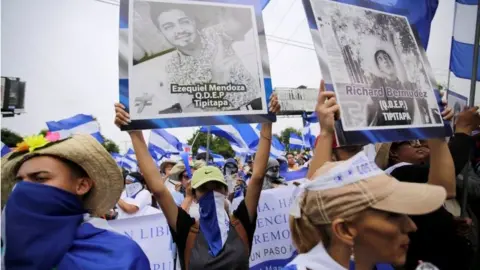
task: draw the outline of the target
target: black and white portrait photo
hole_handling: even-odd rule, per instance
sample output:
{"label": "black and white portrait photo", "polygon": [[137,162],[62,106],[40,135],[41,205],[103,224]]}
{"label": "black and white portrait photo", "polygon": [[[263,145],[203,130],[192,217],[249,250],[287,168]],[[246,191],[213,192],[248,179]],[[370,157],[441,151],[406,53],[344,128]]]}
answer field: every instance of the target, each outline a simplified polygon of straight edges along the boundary
{"label": "black and white portrait photo", "polygon": [[319,41],[323,49],[327,52],[326,56],[332,83],[342,111],[342,124],[345,131],[359,130],[407,128],[435,126],[442,126],[443,122],[440,116],[437,100],[427,70],[429,66],[424,64],[420,49],[409,24],[405,17],[385,13],[357,6],[325,0],[311,0],[312,8],[319,31]]}
{"label": "black and white portrait photo", "polygon": [[196,1],[173,1],[154,0],[150,1],[134,1],[133,6],[133,26],[130,30],[134,40],[129,43],[132,53],[133,61],[129,74],[129,94],[132,119],[170,118],[196,116],[207,116],[266,113],[266,101],[255,12],[251,6],[200,2]]}

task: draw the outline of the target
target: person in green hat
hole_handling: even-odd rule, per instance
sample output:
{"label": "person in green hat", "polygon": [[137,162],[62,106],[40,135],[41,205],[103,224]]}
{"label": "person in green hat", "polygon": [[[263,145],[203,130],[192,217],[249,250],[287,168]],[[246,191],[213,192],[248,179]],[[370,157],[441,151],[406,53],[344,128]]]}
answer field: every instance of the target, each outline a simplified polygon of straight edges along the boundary
{"label": "person in green hat", "polygon": [[[143,173],[148,186],[159,203],[169,225],[172,236],[178,248],[181,269],[248,269],[250,252],[256,226],[257,214],[257,209],[269,156],[272,136],[272,123],[263,123],[260,133],[258,146],[254,164],[254,168],[247,190],[245,198],[230,217],[225,208],[225,200],[228,194],[228,186],[222,173],[218,168],[211,166],[205,166],[195,171],[192,177],[191,184],[193,197],[200,205],[200,218],[197,220],[193,218],[184,210],[176,204],[170,192],[161,179],[161,176],[149,153],[145,140],[141,131],[129,131],[140,168]],[[130,118],[122,104],[115,104],[116,117],[115,122],[116,126],[128,125]],[[281,111],[277,96],[275,94],[270,97],[269,112],[276,113]]]}

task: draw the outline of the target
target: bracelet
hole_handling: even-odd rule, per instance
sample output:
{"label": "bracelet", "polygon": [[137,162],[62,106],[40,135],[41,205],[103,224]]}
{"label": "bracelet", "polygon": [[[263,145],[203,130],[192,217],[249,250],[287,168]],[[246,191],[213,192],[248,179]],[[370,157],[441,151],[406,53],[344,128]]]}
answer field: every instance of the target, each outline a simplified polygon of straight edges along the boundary
{"label": "bracelet", "polygon": [[265,139],[271,141],[272,139],[272,137],[268,138],[268,137],[260,133],[260,136]]}

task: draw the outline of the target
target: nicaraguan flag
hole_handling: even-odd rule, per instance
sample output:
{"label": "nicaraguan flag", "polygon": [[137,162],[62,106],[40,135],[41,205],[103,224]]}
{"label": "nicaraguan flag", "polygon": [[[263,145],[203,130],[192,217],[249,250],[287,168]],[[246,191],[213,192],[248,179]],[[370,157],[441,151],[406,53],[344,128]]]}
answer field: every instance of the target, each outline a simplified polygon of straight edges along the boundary
{"label": "nicaraguan flag", "polygon": [[10,152],[11,152],[10,148],[7,146],[2,142],[1,143],[1,157],[2,157],[9,153]]}
{"label": "nicaraguan flag", "polygon": [[179,153],[183,151],[183,144],[173,135],[163,129],[157,129],[151,131],[149,141],[149,148],[153,149],[159,153]]}
{"label": "nicaraguan flag", "polygon": [[206,153],[207,151],[205,147],[201,146],[197,149],[197,154],[202,153]]}
{"label": "nicaraguan flag", "polygon": [[[479,0],[456,0],[455,7],[455,12],[453,36],[452,41],[450,61],[450,70],[456,77],[470,80],[472,77],[472,73],[473,61],[477,61],[480,65],[480,57],[475,60],[473,56],[474,50],[475,31],[477,22],[477,13],[479,2]],[[476,80],[480,82],[480,68],[479,68],[476,75]]]}
{"label": "nicaraguan flag", "polygon": [[[438,0],[336,0],[339,2],[360,6],[398,15],[406,16],[409,22],[418,33],[422,45],[425,49],[427,48],[430,32],[431,23],[438,7]],[[465,1],[469,0],[462,0]]]}
{"label": "nicaraguan flag", "polygon": [[79,114],[59,121],[50,121],[46,122],[49,131],[54,132],[58,132],[61,139],[66,138],[74,134],[89,134],[96,138],[102,144],[104,140],[100,132],[100,126],[93,116],[83,114]]}
{"label": "nicaraguan flag", "polygon": [[126,156],[133,160],[137,161],[136,155],[133,149],[134,148],[129,148],[125,154],[125,156]]}
{"label": "nicaraguan flag", "polygon": [[304,144],[302,138],[300,138],[300,136],[294,133],[290,133],[289,142],[289,148],[292,149],[302,149]]}
{"label": "nicaraguan flag", "polygon": [[232,149],[235,153],[236,157],[237,156],[243,157],[247,155],[251,152],[249,148],[244,148],[239,146],[234,143],[231,144]]}
{"label": "nicaraguan flag", "polygon": [[302,167],[302,168],[296,171],[284,172],[280,172],[280,174],[287,182],[302,181],[306,178],[308,170],[308,167]]}
{"label": "nicaraguan flag", "polygon": [[223,167],[225,164],[225,159],[222,155],[214,153],[211,153],[211,154],[213,158],[213,162],[214,162],[216,166],[221,167]]}
{"label": "nicaraguan flag", "polygon": [[230,142],[235,144],[242,148],[248,149],[255,144],[258,139],[258,134],[250,124],[241,124],[237,125],[230,125],[208,126],[204,126],[200,128],[200,132],[207,133],[210,127],[210,133],[215,135],[226,139]]}
{"label": "nicaraguan flag", "polygon": [[313,134],[312,136],[311,125],[311,123],[310,122],[306,122],[306,124],[302,130],[303,139],[305,147],[309,148],[313,148],[314,143],[316,138]]}
{"label": "nicaraguan flag", "polygon": [[122,168],[124,168],[130,171],[136,171],[138,170],[138,166],[137,161],[131,158],[127,155],[125,155],[121,157],[120,162],[117,161],[117,164]]}
{"label": "nicaraguan flag", "polygon": [[[285,146],[279,141],[277,137],[273,136],[272,137],[272,142],[270,152],[270,156],[274,158],[277,158],[285,155]],[[258,124],[255,130],[259,139],[260,136],[261,126],[261,124]],[[252,151],[255,152],[257,151],[258,141],[258,139],[255,146],[256,147],[251,148]]]}

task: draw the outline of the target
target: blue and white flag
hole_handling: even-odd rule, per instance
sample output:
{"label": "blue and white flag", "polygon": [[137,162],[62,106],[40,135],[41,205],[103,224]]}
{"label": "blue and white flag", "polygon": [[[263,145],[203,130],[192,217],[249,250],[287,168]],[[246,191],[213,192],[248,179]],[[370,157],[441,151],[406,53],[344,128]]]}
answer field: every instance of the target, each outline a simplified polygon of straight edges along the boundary
{"label": "blue and white flag", "polygon": [[204,126],[200,128],[200,132],[207,133],[210,127],[210,133],[223,138],[227,139],[229,142],[234,143],[240,147],[245,149],[254,146],[259,137],[258,134],[253,127],[249,124],[241,124],[237,125],[230,125],[208,126]]}
{"label": "blue and white flag", "polygon": [[138,166],[137,161],[131,158],[127,155],[125,155],[121,157],[120,162],[117,161],[117,164],[122,168],[124,168],[130,171],[136,171],[138,170]]}
{"label": "blue and white flag", "polygon": [[206,153],[207,151],[207,149],[205,147],[201,146],[197,149],[197,154],[202,153]]}
{"label": "blue and white flag", "polygon": [[2,157],[9,153],[10,152],[11,152],[10,148],[7,146],[2,142],[1,143],[1,157]]}
{"label": "blue and white flag", "polygon": [[313,148],[314,143],[316,138],[313,134],[312,136],[311,123],[307,121],[303,129],[302,130],[303,139],[304,143],[304,146],[308,148]]}
{"label": "blue and white flag", "polygon": [[[455,13],[453,34],[450,61],[450,70],[457,78],[471,79],[472,77],[473,58],[474,48],[475,30],[477,22],[477,13],[479,2],[479,0],[456,0],[455,7]],[[480,81],[480,69],[478,69],[475,80]],[[476,61],[480,62],[480,56]]]}
{"label": "blue and white flag", "polygon": [[213,158],[213,162],[214,162],[216,166],[221,167],[223,167],[225,164],[225,159],[222,155],[214,153],[211,153],[211,154]]}
{"label": "blue and white flag", "polygon": [[125,154],[125,156],[126,156],[133,160],[137,161],[136,155],[134,150],[131,148],[129,148]]}
{"label": "blue and white flag", "polygon": [[232,150],[234,151],[236,156],[243,157],[247,155],[251,152],[249,148],[244,148],[239,146],[234,143],[232,143],[231,146]]}
{"label": "blue and white flag", "polygon": [[303,140],[298,135],[294,133],[290,133],[289,142],[289,147],[290,149],[295,150],[302,149],[304,144]]}
{"label": "blue and white flag", "polygon": [[288,182],[298,181],[302,181],[306,178],[308,170],[308,167],[303,167],[299,169],[299,170],[287,172],[280,172],[280,176],[281,176]]}
{"label": "blue and white flag", "polygon": [[52,132],[56,132],[60,134],[61,139],[66,138],[74,134],[89,134],[96,138],[102,144],[104,140],[100,132],[100,126],[99,124],[92,115],[79,114],[59,121],[50,121],[46,122],[48,129]]}
{"label": "blue and white flag", "polygon": [[431,23],[438,7],[438,0],[372,0],[368,1],[362,0],[338,0],[338,2],[356,5],[365,7],[389,13],[398,14],[396,15],[406,16],[409,22],[418,33],[423,48],[427,48],[430,32]]}
{"label": "blue and white flag", "polygon": [[[277,137],[273,136],[272,135],[272,140],[270,152],[270,156],[274,158],[277,158],[285,155],[285,146],[279,141]],[[260,138],[261,124],[258,124],[255,129],[257,133],[258,138]],[[250,149],[254,152],[256,152],[258,144],[258,139],[257,141],[257,145],[256,146]]]}
{"label": "blue and white flag", "polygon": [[179,153],[183,151],[183,144],[173,135],[163,129],[157,129],[151,131],[149,141],[149,148],[153,149],[159,153]]}

